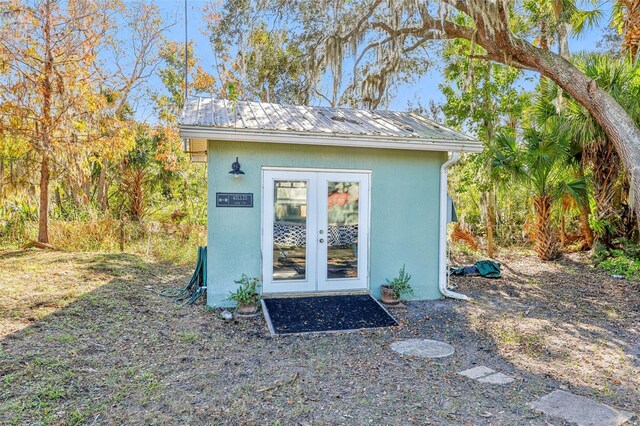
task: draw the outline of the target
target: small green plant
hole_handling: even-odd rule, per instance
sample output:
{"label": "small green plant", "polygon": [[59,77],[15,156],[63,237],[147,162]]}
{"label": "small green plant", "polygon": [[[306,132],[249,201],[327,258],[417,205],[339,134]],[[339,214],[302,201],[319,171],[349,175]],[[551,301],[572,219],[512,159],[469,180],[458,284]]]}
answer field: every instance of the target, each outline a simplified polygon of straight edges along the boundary
{"label": "small green plant", "polygon": [[601,262],[598,266],[614,275],[619,275],[623,276],[627,279],[640,279],[640,260],[631,257],[627,255],[621,250],[611,250],[611,257]]}
{"label": "small green plant", "polygon": [[70,426],[71,425],[79,425],[83,423],[86,419],[87,418],[87,414],[82,412],[78,409],[74,409],[74,410],[71,414],[69,421]]}
{"label": "small green plant", "polygon": [[179,335],[183,342],[187,343],[191,343],[195,342],[199,340],[199,334],[195,332],[190,331],[186,331],[186,332],[179,333]]}
{"label": "small green plant", "polygon": [[612,241],[616,248],[608,248],[601,245],[596,245],[594,254],[592,258],[594,262],[597,266],[613,275],[623,276],[627,279],[640,279],[640,245],[632,241],[625,238],[619,238]]}
{"label": "small green plant", "polygon": [[258,291],[259,285],[259,280],[257,277],[249,278],[246,274],[242,274],[242,279],[233,282],[239,285],[238,289],[234,292],[231,292],[228,300],[235,301],[239,305],[247,305],[257,303],[260,298]]}
{"label": "small green plant", "polygon": [[403,294],[409,294],[414,295],[413,289],[409,283],[411,275],[406,272],[405,265],[403,265],[399,272],[398,276],[392,279],[393,280],[386,279],[387,285],[392,291],[395,298],[399,300]]}

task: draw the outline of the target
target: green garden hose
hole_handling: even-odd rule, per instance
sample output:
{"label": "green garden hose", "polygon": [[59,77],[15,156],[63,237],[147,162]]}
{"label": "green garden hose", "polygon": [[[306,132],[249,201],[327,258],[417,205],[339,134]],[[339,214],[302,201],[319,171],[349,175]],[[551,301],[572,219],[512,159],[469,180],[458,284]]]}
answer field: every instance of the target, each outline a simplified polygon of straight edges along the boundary
{"label": "green garden hose", "polygon": [[175,299],[176,303],[193,305],[200,297],[206,294],[206,280],[207,270],[206,266],[207,252],[207,246],[202,247],[198,247],[197,261],[195,269],[187,285],[183,288],[169,288],[159,292],[162,296]]}

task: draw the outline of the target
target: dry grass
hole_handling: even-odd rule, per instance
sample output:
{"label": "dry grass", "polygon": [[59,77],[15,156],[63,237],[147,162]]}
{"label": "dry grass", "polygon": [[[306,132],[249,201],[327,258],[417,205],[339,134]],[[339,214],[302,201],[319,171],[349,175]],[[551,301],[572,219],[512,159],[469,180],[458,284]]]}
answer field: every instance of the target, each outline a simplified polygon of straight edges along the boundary
{"label": "dry grass", "polygon": [[[185,283],[191,271],[134,254],[94,253],[72,253],[30,250],[0,253],[2,324],[0,345],[0,424],[398,424],[490,424],[497,425],[562,423],[532,411],[528,404],[540,395],[562,386],[621,408],[639,411],[637,395],[632,393],[638,377],[628,353],[607,371],[604,365],[615,361],[611,356],[626,348],[623,343],[637,338],[637,329],[628,326],[637,320],[637,294],[627,293],[630,300],[621,304],[612,288],[604,286],[597,297],[590,295],[592,288],[577,286],[585,302],[573,302],[559,297],[551,304],[544,274],[529,257],[509,262],[515,274],[502,281],[458,280],[460,289],[474,294],[477,301],[471,304],[449,301],[410,303],[407,310],[396,312],[401,327],[355,333],[271,339],[262,318],[227,323],[203,306],[179,307],[158,295],[160,289]],[[450,359],[430,361],[401,357],[387,349],[394,340],[417,337],[448,341],[457,349]],[[483,364],[517,378],[510,386],[488,386],[459,377],[457,371]],[[563,277],[566,286],[553,285],[562,292],[571,288],[572,266],[559,265],[547,273]],[[612,311],[605,322],[589,321],[585,305],[603,303],[596,313]],[[602,387],[602,378],[609,378],[607,388]],[[594,336],[582,329],[593,326]]]}
{"label": "dry grass", "polygon": [[2,255],[0,271],[2,271],[2,292],[0,296],[0,338],[16,332],[31,324],[36,322],[63,308],[84,295],[107,283],[113,278],[109,275],[98,271],[92,271],[75,266],[86,256],[79,254],[71,254],[59,252],[49,253],[45,256],[38,256],[36,249],[27,251],[9,252]]}
{"label": "dry grass", "polygon": [[506,267],[503,280],[460,278],[453,279],[460,289],[478,300],[465,309],[473,329],[493,339],[500,354],[516,366],[541,375],[546,375],[577,389],[586,389],[598,398],[604,395],[635,405],[636,412],[640,407],[640,328],[640,286],[637,282],[614,279],[607,274],[592,268],[583,254],[573,254],[558,262],[541,262],[532,257],[511,254],[500,259]]}
{"label": "dry grass", "polygon": [[[180,223],[149,221],[140,223],[128,221],[122,222],[110,217],[81,221],[65,221],[51,220],[49,234],[51,244],[57,249],[72,252],[86,252],[90,251],[116,253],[123,252],[139,254],[152,257],[159,260],[180,265],[190,265],[195,263],[196,253],[195,247],[206,244],[206,226],[187,223]],[[37,233],[37,222],[26,222],[24,231],[19,238],[0,240],[0,249],[19,249],[32,239]]]}

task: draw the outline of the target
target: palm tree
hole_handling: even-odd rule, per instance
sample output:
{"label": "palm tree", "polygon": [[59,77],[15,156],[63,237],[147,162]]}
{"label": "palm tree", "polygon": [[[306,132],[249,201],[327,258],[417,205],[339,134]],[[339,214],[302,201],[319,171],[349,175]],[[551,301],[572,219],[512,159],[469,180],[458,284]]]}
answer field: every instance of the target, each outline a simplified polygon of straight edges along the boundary
{"label": "palm tree", "polygon": [[[561,113],[561,119],[565,123],[568,134],[573,140],[581,143],[583,150],[581,154],[582,162],[590,167],[592,174],[591,178],[593,183],[596,209],[596,217],[592,222],[596,227],[596,236],[598,241],[608,247],[612,245],[614,240],[622,229],[621,223],[627,220],[621,216],[622,209],[620,203],[628,198],[628,192],[625,188],[625,174],[620,157],[602,129],[595,121],[588,111],[574,100],[569,98],[566,106]],[[640,121],[640,78],[639,69],[624,59],[617,59],[605,55],[591,54],[576,59],[576,65],[608,92],[621,104],[632,117]]]}
{"label": "palm tree", "polygon": [[[570,56],[569,47],[569,39],[570,33],[577,35],[589,28],[595,26],[603,14],[602,5],[596,0],[585,1],[569,0],[524,0],[521,5],[529,13],[536,37],[534,43],[543,49],[550,50],[552,44],[557,44],[558,53],[567,60]],[[594,5],[593,9],[582,8],[588,3]]]}
{"label": "palm tree", "polygon": [[613,26],[617,28],[618,32],[624,36],[623,48],[629,53],[631,61],[636,61],[638,57],[638,53],[640,49],[640,0],[616,0],[613,10]]}
{"label": "palm tree", "polygon": [[[560,91],[556,85],[547,79],[542,78],[539,85],[538,85],[531,112],[533,122],[538,126],[551,126],[558,125],[565,120],[564,108],[568,101],[568,97]],[[575,179],[584,179],[586,182],[584,155],[584,144],[579,135],[571,133],[567,135],[570,138],[569,153],[567,157],[567,168],[572,171]],[[567,207],[571,204],[576,205],[579,210],[579,224],[580,230],[584,239],[583,249],[592,249],[594,241],[594,235],[589,222],[589,217],[591,214],[591,209],[589,203],[589,192],[585,191],[583,199],[575,203],[570,203],[565,199],[565,206]],[[557,108],[559,95],[563,97],[563,109]],[[561,216],[561,224],[564,220],[564,216]],[[564,234],[564,230],[561,230],[561,238]],[[568,127],[565,122],[565,129]]]}
{"label": "palm tree", "polygon": [[557,235],[554,231],[551,219],[552,208],[555,201],[570,197],[580,202],[585,199],[586,187],[585,178],[572,179],[568,177],[566,163],[569,151],[569,141],[562,127],[549,125],[539,129],[528,128],[523,130],[522,141],[522,146],[519,146],[515,135],[500,134],[497,139],[497,147],[493,162],[494,166],[510,170],[515,178],[527,185],[532,193],[532,202],[535,220],[534,235],[535,251],[542,260],[553,260],[560,256],[561,252]]}

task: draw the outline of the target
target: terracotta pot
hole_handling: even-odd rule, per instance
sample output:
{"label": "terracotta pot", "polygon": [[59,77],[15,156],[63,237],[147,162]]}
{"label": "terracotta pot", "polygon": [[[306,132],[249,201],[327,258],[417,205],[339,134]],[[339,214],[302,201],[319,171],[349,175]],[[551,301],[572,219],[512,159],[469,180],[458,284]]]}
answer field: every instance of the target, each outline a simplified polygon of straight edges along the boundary
{"label": "terracotta pot", "polygon": [[258,308],[257,303],[252,303],[250,304],[238,304],[236,310],[236,314],[242,316],[252,316],[257,314]]}
{"label": "terracotta pot", "polygon": [[399,300],[395,298],[393,291],[389,286],[385,285],[381,285],[381,299],[383,303],[390,305],[395,305],[399,303]]}

